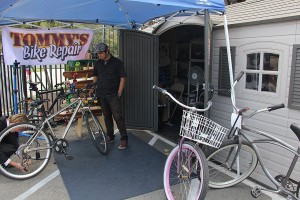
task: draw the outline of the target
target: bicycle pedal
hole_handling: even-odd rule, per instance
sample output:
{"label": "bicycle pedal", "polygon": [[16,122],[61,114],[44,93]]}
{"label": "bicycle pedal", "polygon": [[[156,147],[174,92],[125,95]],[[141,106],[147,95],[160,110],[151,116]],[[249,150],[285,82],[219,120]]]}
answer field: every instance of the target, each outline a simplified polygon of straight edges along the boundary
{"label": "bicycle pedal", "polygon": [[261,188],[257,186],[255,186],[251,191],[251,195],[256,198],[258,198],[262,193],[261,192]]}
{"label": "bicycle pedal", "polygon": [[67,155],[65,156],[67,160],[72,160],[73,158],[73,156]]}

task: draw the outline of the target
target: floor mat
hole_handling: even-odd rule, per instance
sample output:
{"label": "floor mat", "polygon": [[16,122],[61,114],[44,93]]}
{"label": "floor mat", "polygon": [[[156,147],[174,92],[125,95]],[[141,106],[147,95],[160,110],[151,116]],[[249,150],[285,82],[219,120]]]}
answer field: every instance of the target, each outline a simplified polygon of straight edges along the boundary
{"label": "floor mat", "polygon": [[119,200],[143,194],[163,188],[163,170],[166,156],[133,135],[129,133],[129,145],[126,150],[118,150],[119,138],[116,138],[116,142],[112,144],[109,144],[109,151],[107,155],[101,155],[93,145],[90,139],[79,140],[71,141],[69,147],[68,153],[75,158],[72,160],[66,160],[64,156],[55,154],[55,158],[63,180],[68,192],[70,199],[75,200],[80,199],[99,200],[103,199],[108,200]]}

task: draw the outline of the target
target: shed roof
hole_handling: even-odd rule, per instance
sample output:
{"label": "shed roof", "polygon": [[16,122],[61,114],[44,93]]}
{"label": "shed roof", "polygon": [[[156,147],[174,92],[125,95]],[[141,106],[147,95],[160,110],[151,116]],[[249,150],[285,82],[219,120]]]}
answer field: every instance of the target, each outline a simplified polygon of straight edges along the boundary
{"label": "shed roof", "polygon": [[[226,13],[228,25],[229,27],[244,26],[248,25],[269,23],[282,21],[286,21],[291,20],[300,19],[300,0],[246,0],[245,2],[229,5],[226,8]],[[224,21],[221,17],[217,20]],[[219,26],[223,26],[223,23],[216,25]],[[216,18],[213,15],[212,18]]]}

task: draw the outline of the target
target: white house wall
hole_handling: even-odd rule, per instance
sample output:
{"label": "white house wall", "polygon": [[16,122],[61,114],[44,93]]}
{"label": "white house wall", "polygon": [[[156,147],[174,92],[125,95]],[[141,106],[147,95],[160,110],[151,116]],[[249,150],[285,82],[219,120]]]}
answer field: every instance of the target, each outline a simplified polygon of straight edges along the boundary
{"label": "white house wall", "polygon": [[[246,54],[250,52],[256,52],[262,50],[268,50],[280,54],[279,63],[278,90],[277,94],[262,94],[255,91],[245,90],[245,77],[242,78],[236,89],[236,103],[239,108],[249,107],[251,111],[267,107],[268,106],[282,103],[286,104],[286,108],[257,115],[246,123],[251,126],[261,129],[285,141],[295,147],[300,143],[289,127],[291,123],[296,123],[300,124],[300,111],[287,108],[288,103],[290,79],[293,44],[300,44],[300,20],[293,21],[234,28],[229,28],[230,45],[236,47],[235,64],[235,71],[234,78],[238,75],[240,71],[245,70],[246,60]],[[272,175],[285,174],[290,163],[292,155],[284,149],[271,145],[259,145],[259,149]],[[211,114],[211,118],[217,122],[227,127],[230,127],[230,117],[232,110],[230,98],[222,96],[216,94],[213,99],[213,105]],[[225,46],[224,29],[218,29],[213,31],[214,37],[213,45],[212,74],[212,82],[214,86],[218,86],[219,57],[220,47]],[[273,186],[263,173],[261,167],[258,167],[251,177],[272,186]],[[298,161],[295,171],[291,177],[299,182],[300,172],[300,161]]]}

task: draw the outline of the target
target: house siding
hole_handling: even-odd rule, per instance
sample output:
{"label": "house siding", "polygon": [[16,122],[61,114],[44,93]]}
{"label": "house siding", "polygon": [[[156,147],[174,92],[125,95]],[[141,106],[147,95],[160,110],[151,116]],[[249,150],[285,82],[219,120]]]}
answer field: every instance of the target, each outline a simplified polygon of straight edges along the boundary
{"label": "house siding", "polygon": [[[236,103],[239,108],[245,107],[249,107],[251,111],[267,107],[267,106],[282,103],[286,104],[286,108],[274,111],[270,113],[268,112],[262,113],[247,121],[248,125],[265,131],[277,137],[290,144],[296,148],[299,143],[299,141],[295,135],[290,129],[290,124],[295,123],[300,124],[300,111],[287,108],[289,95],[290,80],[293,48],[293,44],[300,44],[300,20],[293,20],[295,21],[282,22],[241,27],[229,28],[230,46],[236,46],[235,65],[235,71],[234,78],[238,75],[240,71],[245,70],[245,58],[247,53],[262,50],[272,50],[280,55],[278,91],[276,94],[265,95],[249,91],[244,90],[245,77],[242,78],[236,89]],[[283,149],[273,145],[259,145],[259,149],[266,164],[272,175],[285,174],[291,162],[292,154]],[[232,107],[230,98],[222,96],[216,94],[213,99],[213,105],[211,113],[211,118],[217,122],[227,127],[230,127],[230,119]],[[216,87],[218,84],[219,76],[218,72],[219,66],[219,56],[220,48],[226,44],[224,34],[224,30],[217,29],[213,31],[214,37],[213,45],[212,76],[212,82]],[[274,186],[265,176],[259,165],[251,177],[270,186]],[[298,161],[291,178],[298,180],[300,176],[300,161]]]}

